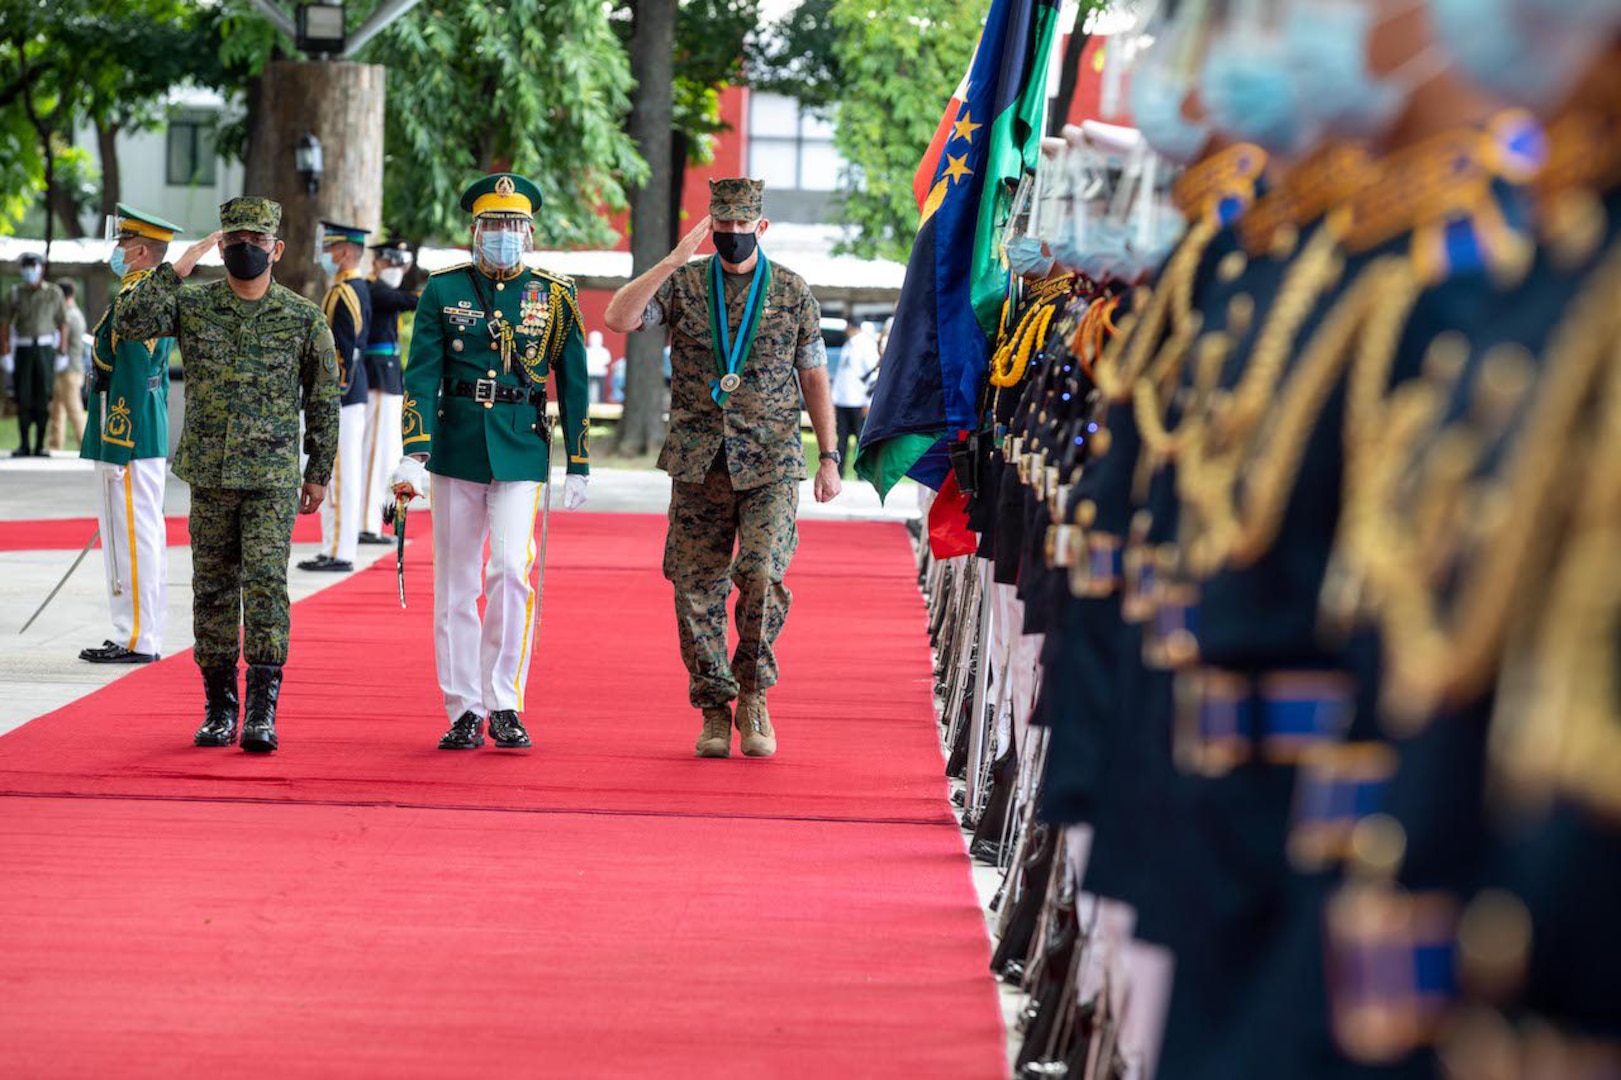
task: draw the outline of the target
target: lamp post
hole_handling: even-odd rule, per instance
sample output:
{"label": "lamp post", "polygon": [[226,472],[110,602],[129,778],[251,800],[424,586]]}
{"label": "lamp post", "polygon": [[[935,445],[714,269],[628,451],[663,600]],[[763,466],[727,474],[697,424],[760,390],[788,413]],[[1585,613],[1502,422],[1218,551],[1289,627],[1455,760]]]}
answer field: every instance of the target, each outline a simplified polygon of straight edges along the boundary
{"label": "lamp post", "polygon": [[319,192],[323,171],[323,161],[322,144],[316,136],[307,131],[301,137],[295,149],[295,167],[298,175],[305,183],[307,191],[311,196]]}
{"label": "lamp post", "polygon": [[331,57],[342,56],[346,48],[345,13],[341,0],[330,0],[326,2],[300,4],[296,10],[296,27],[295,42],[298,50],[311,57]]}

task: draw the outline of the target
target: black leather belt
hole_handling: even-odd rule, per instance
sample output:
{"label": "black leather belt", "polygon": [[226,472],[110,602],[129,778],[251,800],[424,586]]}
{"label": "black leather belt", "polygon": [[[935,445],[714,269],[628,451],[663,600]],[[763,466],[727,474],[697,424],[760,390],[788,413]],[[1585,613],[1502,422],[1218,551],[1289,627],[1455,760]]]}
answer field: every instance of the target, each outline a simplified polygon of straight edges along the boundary
{"label": "black leather belt", "polygon": [[544,386],[522,387],[506,385],[491,379],[481,379],[471,382],[461,380],[445,379],[442,384],[443,392],[449,396],[464,397],[481,402],[506,403],[544,403],[546,395]]}
{"label": "black leather belt", "polygon": [[[102,373],[98,367],[91,378],[91,392],[99,393],[109,388],[111,384],[111,376]],[[163,384],[164,376],[160,374],[149,377],[146,384],[149,391],[159,389]]]}

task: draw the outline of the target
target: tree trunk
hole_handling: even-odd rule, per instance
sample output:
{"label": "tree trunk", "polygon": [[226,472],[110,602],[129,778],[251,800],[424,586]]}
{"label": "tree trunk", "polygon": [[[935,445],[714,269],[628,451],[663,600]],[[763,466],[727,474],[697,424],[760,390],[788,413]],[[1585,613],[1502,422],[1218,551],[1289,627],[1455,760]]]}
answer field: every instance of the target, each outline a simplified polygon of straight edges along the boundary
{"label": "tree trunk", "polygon": [[121,175],[116,149],[116,141],[123,125],[117,123],[98,121],[96,127],[98,157],[102,179],[101,213],[104,219],[115,214],[117,203],[121,201]]}
{"label": "tree trunk", "polygon": [[1078,86],[1082,55],[1091,36],[1082,30],[1080,21],[1075,28],[1068,38],[1062,62],[1060,84],[1057,96],[1050,109],[1048,135],[1057,136],[1067,122]]}
{"label": "tree trunk", "polygon": [[[316,300],[328,285],[316,264],[317,223],[323,219],[376,231],[381,226],[384,125],[385,67],[344,62],[277,61],[264,68],[250,134],[251,153],[245,177],[245,193],[270,197],[282,204],[282,235],[287,249],[274,274],[282,284]],[[310,193],[295,167],[295,150],[306,131],[321,141],[324,168],[318,192]]]}
{"label": "tree trunk", "polygon": [[684,192],[690,139],[684,131],[675,128],[672,132],[671,172],[669,190],[671,211],[669,217],[668,246],[671,250],[677,245],[685,230],[680,216],[684,203]]}
{"label": "tree trunk", "polygon": [[83,239],[87,234],[79,215],[79,208],[68,188],[54,183],[47,188],[47,204],[52,211],[66,239]]}
{"label": "tree trunk", "polygon": [[[630,119],[630,133],[649,168],[648,182],[633,192],[631,200],[631,249],[634,277],[648,271],[671,250],[671,187],[669,175],[672,159],[674,48],[677,0],[637,0],[630,49],[631,68],[639,76]],[[663,438],[664,385],[662,363],[664,334],[657,331],[630,335],[626,345],[626,401],[614,448],[622,455],[640,456],[657,449]]]}

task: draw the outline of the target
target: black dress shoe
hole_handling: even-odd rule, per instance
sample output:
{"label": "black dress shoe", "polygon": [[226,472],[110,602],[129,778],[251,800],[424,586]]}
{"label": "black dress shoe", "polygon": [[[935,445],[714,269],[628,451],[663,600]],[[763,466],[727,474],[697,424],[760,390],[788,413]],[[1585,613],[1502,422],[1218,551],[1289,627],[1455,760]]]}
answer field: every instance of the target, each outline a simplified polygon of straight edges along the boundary
{"label": "black dress shoe", "polygon": [[204,722],[194,735],[194,745],[200,747],[228,747],[236,741],[240,706],[237,685],[237,668],[234,662],[229,665],[202,669],[207,703]]}
{"label": "black dress shoe", "polygon": [[276,750],[278,746],[275,725],[279,692],[283,673],[281,667],[269,665],[251,665],[248,669],[246,711],[241,737],[241,747],[247,753],[268,753]]}
{"label": "black dress shoe", "polygon": [[78,657],[83,660],[92,661],[97,656],[104,655],[122,647],[110,640],[105,640],[101,646],[82,649]]}
{"label": "black dress shoe", "polygon": [[110,649],[94,651],[86,650],[80,657],[92,663],[105,664],[144,664],[151,663],[159,659],[159,655],[136,652],[120,646],[114,646]]}
{"label": "black dress shoe", "polygon": [[516,712],[511,710],[498,710],[491,713],[489,719],[489,734],[498,748],[529,748],[532,744],[530,738]]}
{"label": "black dress shoe", "polygon": [[444,750],[471,750],[482,746],[485,741],[482,731],[482,719],[473,712],[469,711],[464,713],[453,722],[450,728],[441,738],[437,748]]}
{"label": "black dress shoe", "polygon": [[354,568],[353,563],[346,560],[337,560],[324,555],[320,555],[312,559],[299,563],[298,568],[305,571],[320,572],[351,572]]}
{"label": "black dress shoe", "polygon": [[25,446],[13,451],[11,455],[14,458],[20,458],[33,456],[31,451]]}
{"label": "black dress shoe", "polygon": [[359,534],[359,543],[371,545],[392,545],[397,542],[393,539],[376,533],[364,531]]}

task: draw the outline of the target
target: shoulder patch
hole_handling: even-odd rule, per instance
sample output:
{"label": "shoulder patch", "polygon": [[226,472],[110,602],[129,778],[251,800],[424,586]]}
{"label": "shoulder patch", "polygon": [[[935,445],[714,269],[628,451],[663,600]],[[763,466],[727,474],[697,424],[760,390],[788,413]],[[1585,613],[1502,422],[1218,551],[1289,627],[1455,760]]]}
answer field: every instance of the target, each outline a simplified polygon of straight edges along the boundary
{"label": "shoulder patch", "polygon": [[430,273],[429,277],[435,277],[451,273],[462,272],[472,265],[471,261],[463,261]]}

